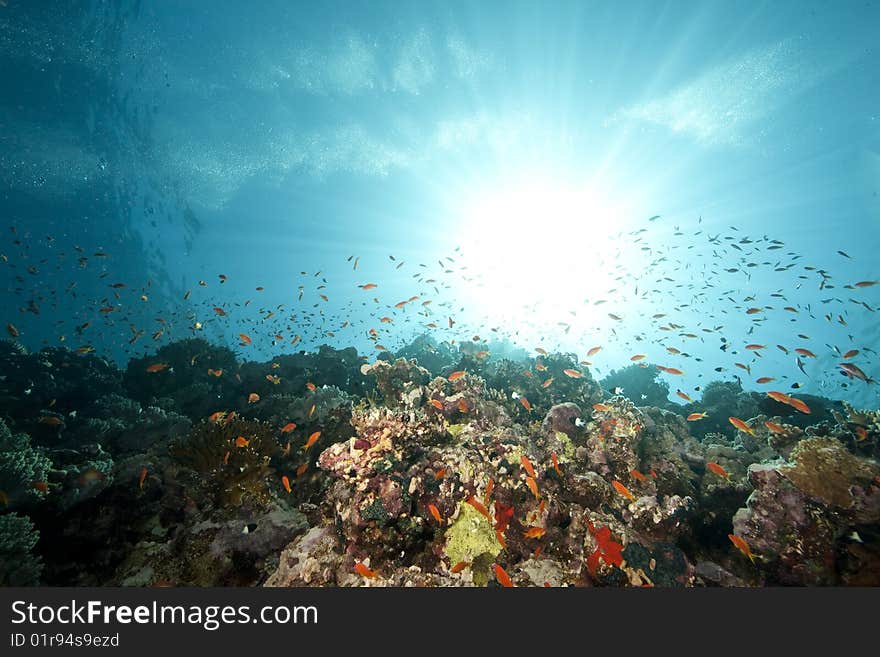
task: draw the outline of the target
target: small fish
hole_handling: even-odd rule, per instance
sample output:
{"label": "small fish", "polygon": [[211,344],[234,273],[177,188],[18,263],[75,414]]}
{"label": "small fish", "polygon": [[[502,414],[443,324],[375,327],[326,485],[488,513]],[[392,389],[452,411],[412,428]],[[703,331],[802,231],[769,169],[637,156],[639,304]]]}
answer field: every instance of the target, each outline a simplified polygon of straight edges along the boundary
{"label": "small fish", "polygon": [[587,357],[591,357],[598,353],[602,348],[601,346],[597,346],[592,348],[587,352]]}
{"label": "small fish", "polygon": [[563,372],[567,377],[579,379],[578,378],[583,378],[583,374],[579,371],[575,369],[564,369]]}
{"label": "small fish", "polygon": [[722,466],[717,463],[713,462],[707,463],[707,468],[713,473],[717,475],[730,481],[730,475]]}
{"label": "small fish", "polygon": [[647,481],[647,476],[639,471],[634,469],[629,472],[630,476],[639,481],[643,482]]}
{"label": "small fish", "polygon": [[815,354],[809,350],[804,348],[797,348],[793,350],[799,354],[805,357],[816,358]]}
{"label": "small fish", "polygon": [[498,564],[494,564],[493,567],[496,579],[503,587],[512,587],[514,586],[511,579],[503,567]]}
{"label": "small fish", "polygon": [[447,377],[450,382],[453,382],[463,377],[466,373],[465,371],[457,371],[453,372]]}
{"label": "small fish", "polygon": [[63,420],[57,416],[49,415],[44,415],[39,418],[38,423],[49,426],[59,426],[63,424]]}
{"label": "small fish", "polygon": [[469,504],[475,508],[479,512],[491,523],[492,520],[488,510],[483,504],[472,495],[465,501]]}
{"label": "small fish", "polygon": [[443,524],[443,518],[440,512],[437,507],[433,504],[429,504],[428,507],[431,514],[434,518],[439,524]]}
{"label": "small fish", "polygon": [[229,459],[231,453],[230,451],[226,451],[223,461],[224,465],[228,465]]}
{"label": "small fish", "polygon": [[359,285],[358,287],[365,291],[377,288],[377,284],[371,283],[366,283],[368,284]]}
{"label": "small fish", "polygon": [[298,467],[295,473],[297,477],[301,477],[306,471],[308,469],[309,463],[305,462]]}
{"label": "small fish", "polygon": [[313,392],[316,390],[316,386],[315,384],[311,382],[307,382],[306,385],[306,386],[308,390]]}
{"label": "small fish", "polygon": [[362,563],[359,562],[355,565],[354,570],[355,572],[363,577],[372,579],[378,577],[378,572],[370,569]]}
{"label": "small fish", "polygon": [[38,491],[44,493],[48,493],[48,483],[44,481],[38,481],[32,483],[33,488]]}
{"label": "small fish", "polygon": [[597,403],[593,405],[593,410],[599,412],[607,412],[613,410],[611,406],[603,403]]}
{"label": "small fish", "polygon": [[747,423],[740,419],[732,416],[728,418],[730,423],[736,428],[741,431],[747,433],[752,436],[755,436],[755,432]]}
{"label": "small fish", "polygon": [[617,493],[624,497],[632,502],[634,502],[636,499],[632,492],[623,484],[616,480],[612,481],[612,486]]}
{"label": "small fish", "polygon": [[637,355],[633,355],[630,359],[631,361],[636,362],[642,360],[646,358],[646,354],[635,354]]}
{"label": "small fish", "polygon": [[147,469],[146,467],[142,467],[139,477],[139,489],[143,489],[144,482],[146,478],[147,474]]}
{"label": "small fish", "polygon": [[774,377],[761,377],[756,380],[757,385],[758,384],[765,384],[776,380],[775,379]]}
{"label": "small fish", "polygon": [[239,333],[239,337],[241,340],[242,345],[248,345],[252,343],[252,339],[248,335],[244,333]]}
{"label": "small fish", "polygon": [[765,421],[764,423],[767,428],[772,432],[776,434],[785,434],[785,429],[780,425],[771,421]]}
{"label": "small fish", "polygon": [[281,382],[281,378],[276,375],[268,374],[265,377],[265,379],[274,385],[279,385]]}
{"label": "small fish", "polygon": [[686,420],[692,422],[708,417],[708,413],[704,412],[696,412],[688,415]]}
{"label": "small fish", "polygon": [[297,425],[295,423],[291,422],[287,424],[281,429],[281,433],[289,433],[296,429]]}
{"label": "small fish", "polygon": [[314,414],[316,409],[316,405],[312,404],[309,410],[308,415],[308,419],[311,419]]}
{"label": "small fish", "polygon": [[551,451],[551,460],[553,464],[554,470],[556,471],[557,475],[562,476],[562,472],[559,465],[556,453]]}
{"label": "small fish", "polygon": [[532,492],[536,499],[540,499],[540,496],[537,484],[535,478],[530,476],[526,478],[526,482],[531,492]]}
{"label": "small fish", "polygon": [[465,568],[470,565],[468,561],[460,561],[453,566],[450,570],[452,574],[460,572]]}
{"label": "small fish", "polygon": [[543,537],[546,531],[543,527],[534,526],[529,528],[523,535],[525,538],[534,539],[539,539]]}
{"label": "small fish", "polygon": [[213,310],[218,316],[226,316],[227,314],[222,308],[218,307],[214,307]]}
{"label": "small fish", "polygon": [[689,395],[688,395],[682,391],[677,389],[676,391],[676,395],[680,397],[682,399],[688,402],[692,402],[692,400]]}
{"label": "small fish", "polygon": [[11,323],[7,323],[6,328],[9,335],[13,338],[19,337],[20,333],[16,326]]}
{"label": "small fish", "polygon": [[162,371],[169,368],[169,364],[160,362],[161,363],[155,363],[150,365],[145,369],[149,373],[154,373]]}
{"label": "small fish", "polygon": [[576,427],[581,428],[585,426],[586,422],[581,418],[575,418],[574,423]]}
{"label": "small fish", "polygon": [[439,410],[443,410],[444,408],[443,402],[439,400],[435,399],[431,399],[430,398],[429,403],[437,409]]}
{"label": "small fish", "polygon": [[310,448],[319,438],[321,434],[321,431],[316,431],[310,435],[307,441],[302,449],[304,451]]}
{"label": "small fish", "polygon": [[661,365],[656,365],[656,368],[665,373],[673,375],[682,375],[685,373],[681,370],[676,368],[660,366]]}
{"label": "small fish", "polygon": [[856,378],[870,384],[874,382],[874,380],[868,377],[859,367],[852,363],[840,363],[838,366],[849,378]]}
{"label": "small fish", "polygon": [[531,404],[525,396],[521,396],[519,402],[520,400],[521,405],[525,408],[527,412],[531,412],[532,410]]}
{"label": "small fish", "polygon": [[486,487],[484,495],[484,503],[488,506],[494,487],[494,479],[490,478]]}
{"label": "small fish", "polygon": [[525,455],[521,455],[520,461],[527,473],[529,477],[535,478],[536,474],[534,469],[529,459]]}
{"label": "small fish", "polygon": [[460,398],[457,404],[458,412],[465,413],[469,412],[469,407],[467,402],[464,398]]}
{"label": "small fish", "polygon": [[248,403],[251,404],[256,403],[260,401],[260,397],[259,394],[255,393],[250,393],[248,397]]}
{"label": "small fish", "polygon": [[880,281],[876,280],[871,280],[873,281],[862,281],[855,283],[855,287],[861,288],[868,287],[875,285],[877,285]]}
{"label": "small fish", "polygon": [[240,448],[244,448],[250,445],[250,441],[242,436],[237,436],[235,443],[236,447]]}
{"label": "small fish", "polygon": [[756,555],[752,553],[748,544],[744,539],[733,534],[728,534],[728,537],[735,547],[748,557],[754,565]]}
{"label": "small fish", "polygon": [[856,349],[853,349],[848,351],[843,355],[843,359],[849,359],[854,357],[860,353],[860,351]]}
{"label": "small fish", "polygon": [[218,377],[222,376],[224,370],[220,369],[214,370],[215,369],[208,368],[207,373],[211,376]]}

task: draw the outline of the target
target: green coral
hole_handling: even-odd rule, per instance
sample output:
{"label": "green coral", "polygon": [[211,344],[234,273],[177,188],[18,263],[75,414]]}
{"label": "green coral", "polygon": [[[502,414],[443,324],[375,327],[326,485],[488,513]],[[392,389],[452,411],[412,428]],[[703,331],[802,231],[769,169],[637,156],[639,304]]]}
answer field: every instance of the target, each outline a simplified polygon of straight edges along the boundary
{"label": "green coral", "polygon": [[445,552],[451,563],[455,564],[463,561],[471,562],[479,556],[486,553],[490,554],[493,560],[500,552],[502,548],[490,523],[482,514],[469,504],[461,504],[460,514],[446,532],[447,542],[445,548]]}
{"label": "green coral", "polygon": [[39,533],[29,518],[13,513],[0,516],[0,586],[38,586],[43,567],[40,556],[34,555],[32,551],[39,539]]}
{"label": "green coral", "polygon": [[4,495],[5,506],[13,508],[42,499],[46,494],[34,487],[34,482],[45,482],[52,463],[41,451],[30,446],[30,438],[26,433],[12,434],[4,422],[0,418],[0,490]]}
{"label": "green coral", "polygon": [[555,434],[556,439],[563,445],[562,453],[558,455],[563,462],[573,460],[575,457],[575,447],[570,438],[567,434],[561,431],[556,431]]}

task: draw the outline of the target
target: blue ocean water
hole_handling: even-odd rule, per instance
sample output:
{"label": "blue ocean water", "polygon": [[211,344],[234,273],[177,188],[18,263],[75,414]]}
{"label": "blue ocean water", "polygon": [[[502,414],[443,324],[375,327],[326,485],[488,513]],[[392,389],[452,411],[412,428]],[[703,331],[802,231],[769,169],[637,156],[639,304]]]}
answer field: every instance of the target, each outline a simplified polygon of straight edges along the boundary
{"label": "blue ocean water", "polygon": [[242,359],[260,360],[321,345],[354,346],[371,360],[426,333],[438,342],[474,343],[495,358],[510,352],[533,356],[536,348],[575,353],[598,379],[633,359],[683,371],[663,376],[695,399],[708,380],[739,378],[746,389],[792,389],[878,408],[878,386],[843,374],[839,363],[854,363],[867,377],[880,378],[878,313],[880,225],[880,129],[876,28],[880,10],[864,3],[580,2],[262,3],[95,2],[39,3],[5,0],[0,8],[2,272],[2,321],[28,349],[64,345],[125,363],[182,337],[199,336],[235,348]]}

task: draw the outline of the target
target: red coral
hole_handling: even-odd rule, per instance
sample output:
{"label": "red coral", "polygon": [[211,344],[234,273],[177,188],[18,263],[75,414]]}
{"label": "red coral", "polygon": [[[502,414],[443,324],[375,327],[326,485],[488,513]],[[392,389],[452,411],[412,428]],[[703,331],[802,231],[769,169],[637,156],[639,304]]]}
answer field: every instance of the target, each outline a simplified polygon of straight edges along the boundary
{"label": "red coral", "polygon": [[599,564],[600,558],[610,565],[620,567],[623,562],[622,549],[623,551],[623,545],[612,540],[610,527],[606,526],[596,529],[592,522],[588,522],[588,529],[595,539],[597,544],[597,548],[587,559],[586,564],[591,576],[595,577]]}

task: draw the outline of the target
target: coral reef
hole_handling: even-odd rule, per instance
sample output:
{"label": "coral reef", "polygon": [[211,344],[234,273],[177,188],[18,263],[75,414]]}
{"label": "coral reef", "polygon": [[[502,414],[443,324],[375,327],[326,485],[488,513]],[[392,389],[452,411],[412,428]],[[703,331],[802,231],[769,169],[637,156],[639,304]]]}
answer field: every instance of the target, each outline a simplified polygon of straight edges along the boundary
{"label": "coral reef", "polygon": [[0,419],[0,491],[4,508],[12,509],[30,506],[46,497],[48,490],[48,474],[52,467],[52,463],[43,450],[31,446],[30,437],[24,433],[13,434],[2,419]]}
{"label": "coral reef", "polygon": [[0,586],[31,586],[39,584],[43,567],[40,558],[32,552],[39,539],[39,534],[35,529],[33,524],[27,517],[12,513],[0,515]]}

